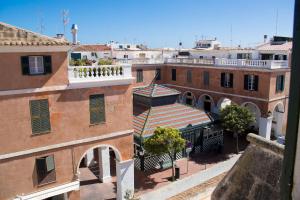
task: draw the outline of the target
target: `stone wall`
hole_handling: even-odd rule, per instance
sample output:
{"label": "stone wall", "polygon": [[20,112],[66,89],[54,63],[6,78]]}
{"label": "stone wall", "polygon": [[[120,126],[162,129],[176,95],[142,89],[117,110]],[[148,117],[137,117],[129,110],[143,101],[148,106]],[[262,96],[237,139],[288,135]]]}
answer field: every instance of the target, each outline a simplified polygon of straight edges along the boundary
{"label": "stone wall", "polygon": [[235,165],[218,185],[212,195],[211,200],[236,200],[240,199],[247,200],[262,200],[271,199],[273,200],[280,199],[280,181],[283,158],[284,146],[274,142],[266,140],[259,136],[250,133],[247,138],[250,142],[250,144]]}

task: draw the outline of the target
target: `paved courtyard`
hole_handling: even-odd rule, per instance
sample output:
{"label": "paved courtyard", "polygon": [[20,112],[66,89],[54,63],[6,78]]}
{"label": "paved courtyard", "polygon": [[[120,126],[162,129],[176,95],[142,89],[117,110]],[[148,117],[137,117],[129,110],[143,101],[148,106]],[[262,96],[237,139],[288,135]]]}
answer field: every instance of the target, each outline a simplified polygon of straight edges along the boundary
{"label": "paved courtyard", "polygon": [[[196,173],[209,168],[219,163],[227,160],[231,158],[235,153],[236,145],[235,140],[229,135],[225,135],[224,140],[225,147],[222,154],[212,153],[198,154],[191,156],[191,157],[188,163],[188,170],[187,167],[187,159],[185,158],[177,161],[177,164],[180,168],[180,179],[190,176]],[[111,183],[102,183],[98,180],[97,175],[97,167],[87,168],[80,168],[80,177],[81,183],[80,190],[81,200],[111,200],[116,198],[116,185],[115,168],[113,165],[111,169],[113,177]],[[150,172],[142,172],[138,170],[135,170],[135,195],[139,196],[151,191],[167,185],[171,183],[170,178],[172,173],[170,168],[166,170],[154,170]],[[240,150],[244,150],[248,143],[246,142],[245,138],[240,138]]]}

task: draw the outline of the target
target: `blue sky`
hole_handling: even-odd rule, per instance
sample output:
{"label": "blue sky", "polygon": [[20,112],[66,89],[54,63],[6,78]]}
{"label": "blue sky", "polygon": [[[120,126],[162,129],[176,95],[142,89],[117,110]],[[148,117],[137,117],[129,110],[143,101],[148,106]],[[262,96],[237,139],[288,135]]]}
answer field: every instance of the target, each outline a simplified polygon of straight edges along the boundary
{"label": "blue sky", "polygon": [[111,40],[122,42],[135,43],[144,43],[151,47],[177,47],[180,40],[184,47],[192,47],[196,38],[212,38],[217,37],[220,42],[225,46],[230,46],[231,34],[232,36],[232,45],[250,46],[263,41],[263,34],[273,36],[276,31],[276,9],[278,12],[277,35],[292,36],[294,0],[179,0],[83,0],[0,0],[0,21],[38,32],[41,19],[44,25],[44,34],[51,36],[63,32],[61,13],[63,9],[69,10],[69,23],[66,30],[67,39],[71,39],[70,28],[73,23],[78,24],[79,28],[78,39],[83,43],[105,43]]}

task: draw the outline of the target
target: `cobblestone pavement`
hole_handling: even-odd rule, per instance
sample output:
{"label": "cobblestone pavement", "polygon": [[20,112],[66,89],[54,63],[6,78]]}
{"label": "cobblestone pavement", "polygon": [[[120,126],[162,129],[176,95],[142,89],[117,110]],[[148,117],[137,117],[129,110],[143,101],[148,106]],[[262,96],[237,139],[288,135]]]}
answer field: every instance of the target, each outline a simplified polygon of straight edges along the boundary
{"label": "cobblestone pavement", "polygon": [[227,173],[223,173],[219,175],[211,179],[210,179],[204,183],[201,184],[194,187],[168,199],[169,200],[182,200],[195,199],[201,194],[203,194],[201,199],[210,199],[210,196],[212,191],[223,178],[226,174]]}

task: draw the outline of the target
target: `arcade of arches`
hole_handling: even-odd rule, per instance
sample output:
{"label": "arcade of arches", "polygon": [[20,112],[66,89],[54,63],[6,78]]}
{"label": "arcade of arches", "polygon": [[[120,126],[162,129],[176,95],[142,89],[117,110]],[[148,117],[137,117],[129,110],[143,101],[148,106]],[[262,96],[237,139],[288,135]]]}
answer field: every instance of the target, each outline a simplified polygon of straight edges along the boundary
{"label": "arcade of arches", "polygon": [[250,125],[253,130],[258,130],[259,134],[264,137],[268,139],[275,139],[280,136],[284,135],[283,125],[285,112],[284,105],[282,101],[278,101],[278,102],[274,107],[272,111],[268,111],[265,107],[262,108],[257,104],[248,100],[240,98],[236,98],[232,99],[228,97],[220,97],[212,96],[208,94],[203,94],[196,98],[196,95],[190,91],[185,91],[179,98],[179,102],[202,109],[207,112],[218,114],[221,109],[233,103],[243,106],[247,108],[252,112],[254,117],[255,117],[255,121]]}

